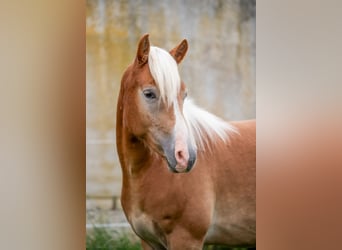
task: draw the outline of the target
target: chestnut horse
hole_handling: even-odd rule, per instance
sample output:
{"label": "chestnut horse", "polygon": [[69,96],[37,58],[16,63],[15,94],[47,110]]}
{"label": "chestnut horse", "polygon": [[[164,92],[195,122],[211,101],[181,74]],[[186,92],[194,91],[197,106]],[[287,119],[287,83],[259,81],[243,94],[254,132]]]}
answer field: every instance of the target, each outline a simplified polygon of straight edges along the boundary
{"label": "chestnut horse", "polygon": [[187,98],[187,90],[179,75],[178,66],[187,52],[188,44],[186,39],[169,52],[150,45],[148,33],[140,39],[135,60],[126,70],[122,78],[117,108],[117,122],[116,133],[117,148],[123,176],[121,202],[125,214],[134,232],[141,238],[144,249],[202,249],[205,244],[220,244],[232,247],[244,246],[249,247],[255,246],[256,236],[255,163],[256,159],[255,136],[255,120],[234,122],[229,123],[198,107]]}

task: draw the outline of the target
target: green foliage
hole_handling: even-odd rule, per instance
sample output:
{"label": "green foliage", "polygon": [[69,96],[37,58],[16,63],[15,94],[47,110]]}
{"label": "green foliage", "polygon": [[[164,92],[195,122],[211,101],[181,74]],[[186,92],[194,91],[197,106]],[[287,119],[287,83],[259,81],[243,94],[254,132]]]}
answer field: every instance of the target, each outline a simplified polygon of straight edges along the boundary
{"label": "green foliage", "polygon": [[141,250],[140,242],[130,240],[128,236],[126,234],[115,232],[111,232],[105,229],[101,228],[97,228],[95,227],[92,231],[92,232],[87,233],[86,240],[86,249],[89,250]]}
{"label": "green foliage", "polygon": [[[130,239],[128,235],[123,233],[119,233],[115,231],[111,231],[101,228],[94,227],[92,231],[87,233],[86,240],[86,249],[89,250],[142,250],[140,242],[135,240]],[[246,248],[229,248],[222,246],[206,245],[202,250],[249,250]]]}

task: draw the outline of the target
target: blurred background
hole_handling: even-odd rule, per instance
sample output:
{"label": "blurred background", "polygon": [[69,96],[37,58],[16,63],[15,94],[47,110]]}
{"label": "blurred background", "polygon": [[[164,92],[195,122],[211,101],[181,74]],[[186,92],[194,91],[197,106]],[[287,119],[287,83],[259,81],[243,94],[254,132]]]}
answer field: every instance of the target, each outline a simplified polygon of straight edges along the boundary
{"label": "blurred background", "polygon": [[148,0],[88,0],[86,6],[86,123],[87,156],[86,163],[87,221],[89,228],[91,223],[126,223],[120,210],[121,171],[116,151],[115,138],[116,114],[116,105],[121,77],[125,69],[134,59],[138,42],[143,33],[150,33],[150,44],[169,50],[178,44],[184,38],[188,39],[189,49],[187,54],[180,66],[180,75],[189,89],[189,96],[200,106],[215,114],[228,120],[238,120],[255,118],[255,27],[256,23],[255,14],[255,0],[190,0],[186,1]]}
{"label": "blurred background", "polygon": [[[2,31],[0,64],[2,71],[0,75],[1,150],[0,157],[1,166],[0,183],[1,200],[0,219],[1,223],[0,232],[1,249],[14,249],[37,250],[84,249],[85,223],[85,147],[85,61],[87,56],[87,94],[93,96],[92,103],[87,99],[88,121],[88,138],[90,129],[94,131],[94,125],[90,126],[90,107],[96,110],[97,117],[106,117],[114,123],[115,107],[111,107],[108,114],[101,110],[100,93],[107,93],[114,97],[118,94],[111,89],[117,84],[115,75],[106,82],[92,76],[107,64],[110,51],[102,45],[103,56],[95,63],[96,53],[91,53],[91,49],[100,52],[101,46],[94,46],[109,37],[114,37],[113,42],[121,38],[117,33],[103,32],[94,33],[94,25],[101,12],[97,2],[75,1],[5,1],[1,2],[0,14],[1,18],[0,26]],[[341,87],[342,44],[340,12],[342,1],[280,1],[258,0],[258,43],[257,86],[258,105],[257,150],[258,248],[268,250],[286,250],[294,248],[294,242],[297,249],[340,249],[342,216],[341,181],[342,104]],[[194,6],[183,4],[169,25],[178,20],[177,15],[185,11],[190,23],[193,12],[201,10],[204,20],[210,14],[210,27],[214,29],[220,24],[216,20],[230,9],[240,10],[240,3],[224,1],[222,11],[212,16],[214,0],[207,5],[198,0]],[[105,170],[99,159],[97,165],[89,165],[90,148],[88,143],[87,194],[101,194],[102,190],[107,190],[110,195],[115,192],[115,185],[89,181],[91,175],[90,168]],[[220,65],[226,65],[233,60],[223,37],[234,35],[234,30],[214,33],[228,53],[228,59]],[[194,43],[202,44],[208,37],[191,40],[189,55],[181,65],[183,78],[185,65],[198,62],[188,59],[194,52]],[[134,6],[115,12],[124,14],[129,22],[127,12],[142,8],[141,3],[148,4],[148,10],[161,3],[135,1]],[[233,27],[251,27],[251,33],[240,33],[254,40],[254,13],[249,19]],[[126,37],[138,37],[133,28],[121,28],[122,23],[115,17],[117,29],[127,31]],[[194,38],[205,31],[198,26],[185,34]],[[151,41],[158,46],[168,47],[158,41],[159,33],[153,32]],[[240,95],[236,90],[237,97],[227,113],[239,106]],[[217,72],[215,67],[207,67],[196,74]],[[119,167],[113,162],[106,175],[110,175]],[[226,91],[224,102],[229,103],[234,96]],[[178,1],[173,0],[167,11],[179,5]],[[196,102],[204,102],[206,93],[202,93]],[[116,154],[113,144],[109,155],[114,158]],[[99,149],[97,158],[107,160]],[[240,43],[234,43],[231,47],[244,46],[242,38]],[[232,79],[232,72],[226,72],[225,79]],[[217,108],[206,107],[215,113],[221,112]],[[113,8],[127,4],[114,2]],[[200,78],[198,86],[208,83]],[[251,53],[249,60],[254,60],[255,54]],[[112,204],[103,204],[104,208],[110,208]],[[255,50],[253,45],[244,48]],[[87,15],[87,28],[85,24],[85,12]],[[136,18],[140,20],[142,14],[137,14]],[[119,72],[118,68],[106,68]],[[91,189],[91,185],[103,188]],[[93,207],[102,207],[94,202]],[[235,84],[226,80],[227,85]],[[166,25],[162,24],[161,32]],[[104,209],[100,211],[115,211]]]}

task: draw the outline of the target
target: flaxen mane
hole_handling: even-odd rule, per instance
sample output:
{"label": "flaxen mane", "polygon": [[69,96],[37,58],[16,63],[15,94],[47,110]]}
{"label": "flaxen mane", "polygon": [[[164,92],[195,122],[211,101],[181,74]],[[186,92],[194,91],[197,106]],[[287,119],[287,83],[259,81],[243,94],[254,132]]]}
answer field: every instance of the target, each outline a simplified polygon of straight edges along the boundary
{"label": "flaxen mane", "polygon": [[[183,107],[183,114],[188,127],[191,141],[198,150],[210,149],[210,143],[211,139],[218,137],[225,142],[229,141],[229,135],[232,133],[238,133],[237,129],[220,118],[195,105],[192,101],[186,98]],[[151,46],[148,60],[149,62],[149,67],[152,77],[153,77],[160,92],[161,100],[170,106],[175,102],[177,102],[177,96],[180,90],[181,83],[177,63],[170,54],[166,51],[157,47]]]}

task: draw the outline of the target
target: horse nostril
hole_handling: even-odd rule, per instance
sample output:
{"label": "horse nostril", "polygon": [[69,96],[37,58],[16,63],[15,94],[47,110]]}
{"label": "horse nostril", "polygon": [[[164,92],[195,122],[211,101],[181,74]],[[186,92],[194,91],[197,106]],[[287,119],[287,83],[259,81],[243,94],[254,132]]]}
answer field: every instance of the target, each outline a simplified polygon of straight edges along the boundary
{"label": "horse nostril", "polygon": [[188,164],[188,157],[185,151],[183,150],[178,150],[180,151],[176,151],[175,155],[177,163],[184,166]]}
{"label": "horse nostril", "polygon": [[180,159],[185,158],[183,156],[183,152],[182,151],[178,151],[177,154],[177,158]]}

